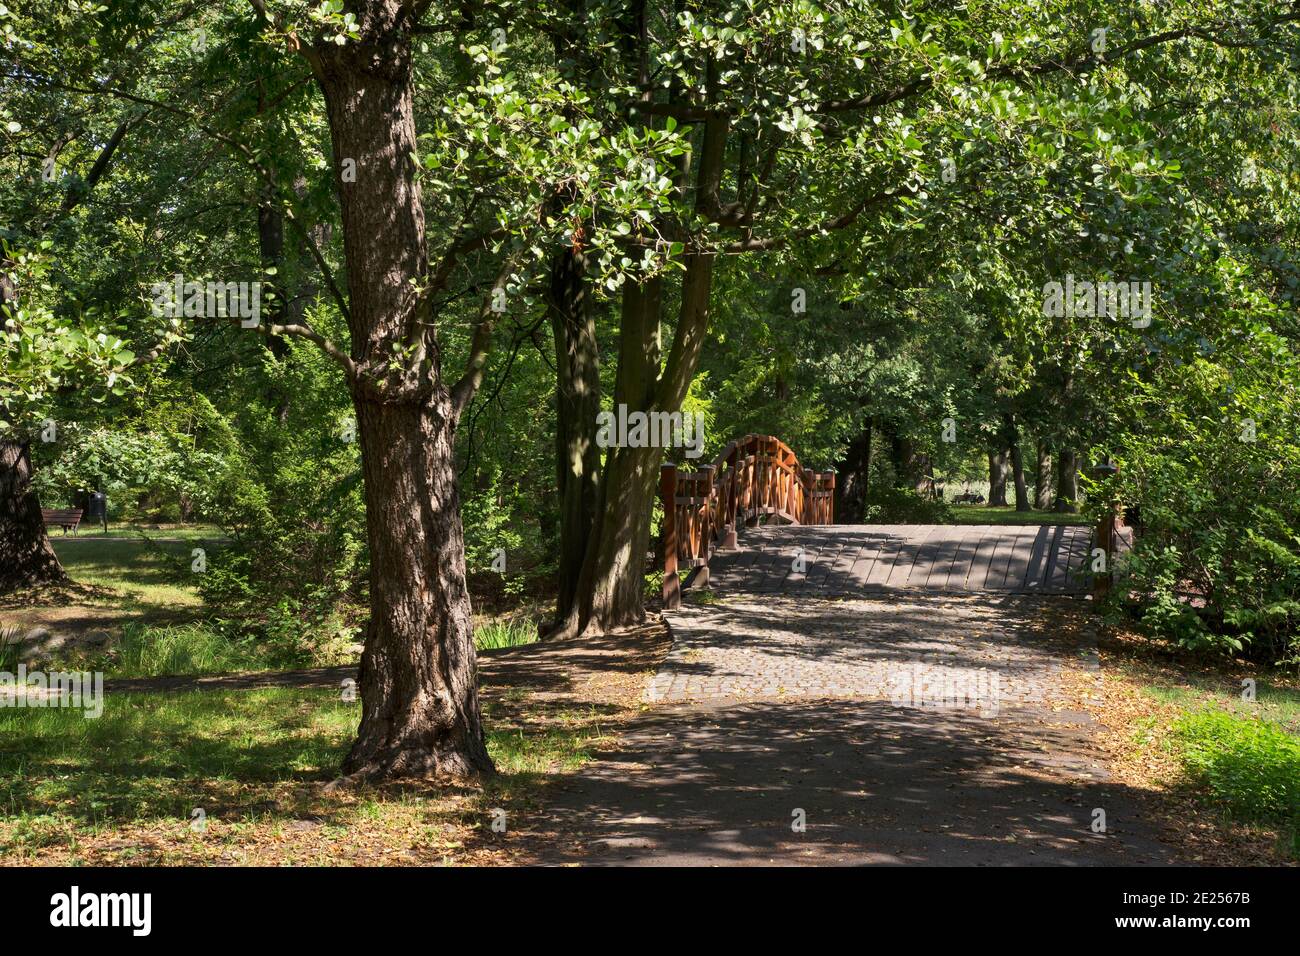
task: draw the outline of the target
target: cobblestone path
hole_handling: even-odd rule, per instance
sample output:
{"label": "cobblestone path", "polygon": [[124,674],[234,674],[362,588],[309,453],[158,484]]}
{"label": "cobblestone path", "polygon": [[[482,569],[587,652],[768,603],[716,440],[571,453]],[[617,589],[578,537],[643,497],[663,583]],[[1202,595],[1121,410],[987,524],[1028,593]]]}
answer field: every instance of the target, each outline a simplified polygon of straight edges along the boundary
{"label": "cobblestone path", "polygon": [[[1079,598],[981,593],[961,596],[915,592],[844,599],[726,591],[703,601],[689,591],[685,607],[666,615],[675,643],[657,672],[646,681],[647,713],[580,773],[559,782],[530,826],[553,849],[538,862],[613,865],[1130,865],[1170,863],[1175,857],[1144,817],[1145,796],[1111,780],[1089,716],[1061,700],[1066,669],[1098,669],[1089,620]],[[1095,830],[1101,810],[1106,829]]]}

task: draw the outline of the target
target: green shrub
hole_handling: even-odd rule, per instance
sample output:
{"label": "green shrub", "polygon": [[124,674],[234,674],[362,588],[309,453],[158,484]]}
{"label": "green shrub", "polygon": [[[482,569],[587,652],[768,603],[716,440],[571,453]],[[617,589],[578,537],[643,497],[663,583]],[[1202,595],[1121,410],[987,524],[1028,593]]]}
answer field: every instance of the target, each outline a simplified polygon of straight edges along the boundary
{"label": "green shrub", "polygon": [[914,489],[893,487],[878,482],[871,485],[864,502],[862,523],[905,524],[936,524],[952,522],[951,506],[943,499],[932,499],[917,493]]}
{"label": "green shrub", "polygon": [[1116,492],[1125,503],[1139,505],[1143,531],[1133,552],[1121,566],[1122,584],[1115,591],[1118,600],[1137,599],[1133,610],[1151,632],[1190,648],[1239,653],[1280,665],[1295,664],[1300,657],[1300,434],[1295,428],[1289,392],[1300,386],[1290,365],[1270,366],[1253,355],[1254,374],[1201,359],[1165,367],[1150,381],[1137,384],[1136,422],[1118,444],[1120,471]]}

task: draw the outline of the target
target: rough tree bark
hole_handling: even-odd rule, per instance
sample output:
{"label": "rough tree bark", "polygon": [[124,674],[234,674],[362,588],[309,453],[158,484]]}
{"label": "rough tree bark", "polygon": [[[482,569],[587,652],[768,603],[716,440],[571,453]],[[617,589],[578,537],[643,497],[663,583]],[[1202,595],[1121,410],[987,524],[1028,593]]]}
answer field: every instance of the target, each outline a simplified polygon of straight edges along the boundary
{"label": "rough tree bark", "polygon": [[989,506],[1007,506],[1006,486],[1008,467],[1008,456],[1005,450],[988,452],[989,470]]}
{"label": "rough tree bark", "polygon": [[45,529],[38,494],[31,485],[32,470],[29,443],[16,441],[0,441],[0,594],[19,588],[63,581],[66,575],[53,549]]}
{"label": "rough tree bark", "polygon": [[[664,449],[649,447],[616,447],[607,449],[600,480],[595,517],[587,540],[574,598],[558,615],[556,634],[598,633],[638,623],[644,619],[643,582],[644,557],[649,547],[650,511]],[[639,284],[629,282],[623,289],[618,367],[613,399],[615,406],[626,405],[629,410],[651,410],[656,404],[656,379],[660,354],[659,324],[662,306],[662,279],[655,278]]]}
{"label": "rough tree bark", "polygon": [[574,606],[583,561],[597,513],[599,501],[600,450],[595,440],[601,396],[599,357],[595,320],[588,305],[585,255],[570,247],[558,255],[552,266],[545,302],[554,334],[557,379],[556,392],[556,475],[560,509],[559,520],[557,608],[569,610]]}
{"label": "rough tree bark", "polygon": [[[358,14],[361,40],[338,46],[324,41],[305,51],[327,104],[345,247],[353,373],[350,377],[362,457],[370,557],[371,610],[360,669],[361,724],[343,768],[350,777],[365,779],[418,776],[449,780],[471,779],[493,771],[482,729],[453,446],[456,422],[463,403],[443,382],[430,305],[421,290],[428,275],[424,214],[412,156],[416,151],[410,34],[416,14],[415,5],[389,0],[351,4]],[[389,366],[395,346],[414,347],[415,355],[396,371]],[[348,158],[356,162],[355,182],[343,182],[339,170]]]}

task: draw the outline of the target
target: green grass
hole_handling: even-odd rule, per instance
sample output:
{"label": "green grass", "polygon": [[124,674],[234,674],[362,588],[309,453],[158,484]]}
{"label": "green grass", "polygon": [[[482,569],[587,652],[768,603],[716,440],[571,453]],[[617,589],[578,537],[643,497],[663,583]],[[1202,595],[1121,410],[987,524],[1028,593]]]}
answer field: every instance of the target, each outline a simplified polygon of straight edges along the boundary
{"label": "green grass", "polygon": [[1201,710],[1208,702],[1217,708],[1248,717],[1255,717],[1278,724],[1293,734],[1300,735],[1300,690],[1259,680],[1256,685],[1256,701],[1246,701],[1241,698],[1241,688],[1230,685],[1193,678],[1188,686],[1149,686],[1144,689],[1147,694],[1159,700],[1177,705],[1188,711]]}
{"label": "green grass", "polygon": [[[343,701],[337,690],[277,689],[105,695],[103,716],[91,720],[70,709],[0,709],[0,854],[74,840],[77,833],[94,833],[128,823],[185,822],[195,806],[234,820],[296,816],[284,794],[311,782],[333,779],[352,739],[360,716],[360,703]],[[593,715],[577,712],[556,714],[542,731],[506,727],[488,732],[488,746],[507,787],[535,775],[579,766],[589,758],[589,748],[602,734]]]}
{"label": "green grass", "polygon": [[234,643],[225,635],[202,623],[161,626],[132,623],[125,626],[110,669],[113,677],[152,677],[168,675],[186,675],[209,674],[263,669],[269,665],[252,645]]}
{"label": "green grass", "polygon": [[1195,786],[1205,791],[1216,805],[1232,818],[1248,822],[1280,825],[1287,830],[1291,853],[1300,856],[1300,740],[1277,724],[1209,708],[1182,716],[1174,725],[1172,739],[1181,764]]}
{"label": "green grass", "polygon": [[359,704],[341,700],[341,695],[331,691],[271,689],[248,691],[105,695],[103,716],[86,720],[79,711],[64,709],[0,709],[0,736],[6,741],[0,757],[0,812],[9,817],[52,812],[87,824],[188,815],[190,809],[235,784],[322,779],[336,767],[359,718]]}
{"label": "green grass", "polygon": [[73,580],[79,583],[114,589],[135,602],[173,607],[178,605],[193,606],[200,602],[195,589],[196,573],[191,570],[193,548],[200,545],[195,542],[161,542],[108,538],[56,536],[50,538],[63,566]]}
{"label": "green grass", "polygon": [[537,642],[538,634],[536,622],[526,617],[517,617],[505,616],[477,625],[474,632],[475,645],[478,650],[485,650],[521,646]]}
{"label": "green grass", "polygon": [[[196,524],[179,525],[171,524],[154,525],[119,522],[110,522],[107,533],[103,530],[101,525],[83,523],[78,530],[77,537],[97,540],[142,539],[181,539],[185,541],[200,540],[220,540],[225,538],[224,530],[214,525]],[[57,540],[64,535],[55,529],[51,534],[52,540]]]}
{"label": "green grass", "polygon": [[1074,514],[1039,511],[1018,512],[1012,507],[995,507],[983,505],[972,505],[958,504],[951,506],[953,523],[965,525],[999,524],[1016,525],[1052,525],[1063,524],[1084,525],[1089,523],[1085,517]]}

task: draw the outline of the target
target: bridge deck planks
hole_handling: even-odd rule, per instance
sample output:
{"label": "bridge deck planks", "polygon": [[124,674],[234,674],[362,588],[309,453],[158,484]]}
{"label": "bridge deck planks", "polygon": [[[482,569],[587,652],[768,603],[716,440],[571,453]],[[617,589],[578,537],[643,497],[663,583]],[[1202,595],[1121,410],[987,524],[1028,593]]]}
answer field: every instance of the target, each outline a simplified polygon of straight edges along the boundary
{"label": "bridge deck planks", "polygon": [[[742,593],[807,593],[822,596],[840,596],[902,589],[959,592],[996,591],[1006,593],[1080,593],[1087,590],[1091,531],[1085,526],[950,525],[828,525],[816,526],[771,525],[740,530],[738,550],[716,553],[710,564],[715,588]],[[792,567],[799,548],[803,549],[807,569],[802,574]]]}

